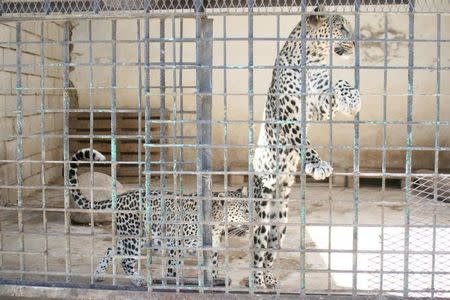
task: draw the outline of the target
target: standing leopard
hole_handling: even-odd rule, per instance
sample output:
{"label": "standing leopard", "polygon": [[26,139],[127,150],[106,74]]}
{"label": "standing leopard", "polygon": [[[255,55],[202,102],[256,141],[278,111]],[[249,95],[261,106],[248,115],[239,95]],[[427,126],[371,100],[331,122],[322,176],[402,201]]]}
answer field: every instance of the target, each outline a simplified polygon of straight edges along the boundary
{"label": "standing leopard", "polygon": [[[331,41],[334,52],[339,55],[352,54],[355,44],[350,24],[344,17],[334,14],[321,14],[322,8],[317,7],[314,13],[306,17],[306,62],[302,61],[302,57],[301,22],[294,28],[276,60],[271,83],[265,108],[264,123],[261,127],[258,143],[253,162],[255,173],[255,198],[264,198],[255,203],[256,214],[262,223],[287,223],[288,201],[290,190],[295,180],[293,173],[297,172],[300,160],[301,138],[301,106],[302,72],[306,72],[306,121],[327,120],[338,111],[354,116],[361,108],[359,92],[346,81],[340,80],[330,88],[330,77],[329,62]],[[253,239],[255,250],[253,262],[255,268],[254,281],[256,287],[274,287],[277,282],[270,270],[273,265],[275,253],[272,249],[277,249],[281,247],[286,230],[286,225],[267,225],[256,226]],[[317,152],[310,146],[310,142],[306,140],[304,172],[317,180],[325,179],[333,172],[328,162],[321,160]],[[300,68],[304,62],[306,69]]]}
{"label": "standing leopard", "polygon": [[[189,194],[177,194],[166,191],[163,196],[161,191],[153,190],[150,195],[152,212],[151,217],[152,224],[151,229],[152,245],[156,246],[155,251],[159,248],[169,248],[169,255],[167,277],[175,277],[177,266],[180,265],[181,248],[187,249],[189,253],[202,246],[198,234],[199,225],[198,218],[199,208],[195,193]],[[117,242],[115,255],[127,257],[121,259],[122,268],[136,286],[145,285],[145,280],[139,277],[135,269],[136,259],[145,239],[145,234],[143,227],[146,221],[144,210],[146,199],[145,190],[137,190],[123,193],[117,196],[116,206],[113,211],[113,204],[111,199],[93,202],[93,209],[109,211],[115,214],[116,219]],[[226,198],[243,198],[247,196],[247,188],[241,188],[234,191],[230,191],[226,194],[214,192],[212,196],[221,200],[212,200],[212,221],[219,223],[212,226],[212,244],[213,248],[219,247],[227,229],[229,235],[240,236],[248,232],[248,200],[222,200]],[[77,174],[79,164],[78,161],[92,158],[93,161],[102,161],[106,158],[97,150],[81,149],[72,156],[69,173],[70,191],[74,201],[81,209],[91,209],[91,202],[80,192]],[[95,272],[96,281],[101,281],[107,268],[112,260],[114,253],[113,248],[108,248],[106,255],[100,261]],[[211,266],[213,279],[217,277],[218,254],[215,250],[212,255]],[[165,197],[165,217],[162,216],[161,197]],[[229,225],[225,227],[225,216]],[[225,201],[229,202],[225,210]]]}

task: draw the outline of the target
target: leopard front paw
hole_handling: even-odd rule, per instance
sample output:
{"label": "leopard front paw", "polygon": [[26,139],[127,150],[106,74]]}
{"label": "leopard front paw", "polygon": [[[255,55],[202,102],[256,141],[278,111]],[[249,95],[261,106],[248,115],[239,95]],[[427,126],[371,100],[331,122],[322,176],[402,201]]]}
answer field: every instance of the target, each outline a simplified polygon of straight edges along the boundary
{"label": "leopard front paw", "polygon": [[338,110],[342,112],[347,115],[354,116],[360,111],[361,107],[361,102],[359,90],[358,90],[351,86],[348,82],[343,80],[339,80],[336,84],[334,89],[335,95],[335,99]]}
{"label": "leopard front paw", "polygon": [[278,283],[278,281],[272,273],[268,271],[267,270],[264,274],[264,282],[267,288],[272,289],[277,287]]}
{"label": "leopard front paw", "polygon": [[316,163],[310,163],[306,164],[305,168],[305,172],[306,174],[311,176],[316,180],[323,180],[331,175],[333,169],[329,164],[328,162],[324,161],[320,161]]}
{"label": "leopard front paw", "polygon": [[147,284],[146,280],[138,276],[134,275],[133,275],[131,279],[132,283],[137,287],[145,287]]}

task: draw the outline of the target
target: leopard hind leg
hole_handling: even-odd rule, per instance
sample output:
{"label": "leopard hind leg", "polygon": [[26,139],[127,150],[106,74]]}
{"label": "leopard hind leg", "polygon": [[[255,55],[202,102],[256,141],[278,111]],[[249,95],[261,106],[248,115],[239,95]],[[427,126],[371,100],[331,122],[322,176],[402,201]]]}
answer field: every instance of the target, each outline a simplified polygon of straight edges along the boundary
{"label": "leopard hind leg", "polygon": [[104,275],[106,271],[112,260],[113,253],[113,249],[112,248],[108,248],[105,256],[101,259],[96,268],[94,277],[95,279],[95,281],[100,282],[104,280]]}
{"label": "leopard hind leg", "polygon": [[[137,273],[135,268],[137,260],[133,257],[130,257],[122,259],[121,264],[124,271],[129,278],[135,286],[141,287],[146,285],[146,281],[140,277],[138,271]],[[139,244],[138,246],[139,241],[135,238],[129,238],[121,241],[122,245],[121,250],[118,246],[118,254],[130,256],[139,256]]]}

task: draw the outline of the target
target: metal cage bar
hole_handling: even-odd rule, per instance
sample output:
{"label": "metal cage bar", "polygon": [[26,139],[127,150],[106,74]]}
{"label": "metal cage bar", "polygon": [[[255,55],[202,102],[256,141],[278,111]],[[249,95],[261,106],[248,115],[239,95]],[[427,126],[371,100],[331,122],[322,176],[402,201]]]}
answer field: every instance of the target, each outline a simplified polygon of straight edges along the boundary
{"label": "metal cage bar", "polygon": [[[21,57],[22,53],[20,44],[21,40],[21,22],[16,22],[16,40],[17,44],[16,53],[16,63],[17,67],[16,78],[16,129],[17,143],[16,147],[17,175],[17,182],[19,187],[17,190],[17,207],[19,208],[18,213],[18,231],[23,233],[23,212],[19,209],[23,207],[23,166],[20,161],[23,159],[23,111],[22,88],[22,76]],[[23,235],[21,235],[19,247],[20,252],[24,252],[24,240]],[[24,272],[24,258],[22,254],[20,256],[20,270]]]}
{"label": "metal cage bar", "polygon": [[64,168],[64,207],[65,251],[65,271],[66,283],[71,282],[71,276],[70,276],[72,264],[71,265],[70,240],[70,212],[68,209],[70,205],[70,196],[68,188],[69,186],[69,157],[70,159],[69,150],[69,113],[68,113],[70,106],[69,99],[69,65],[70,61],[69,46],[70,41],[69,38],[69,22],[64,22],[64,41],[63,58],[64,62],[63,85],[63,110],[64,126],[63,130],[64,140],[63,144]]}
{"label": "metal cage bar", "polygon": [[[352,249],[353,247],[352,267],[353,271],[352,276],[352,287],[353,293],[351,294],[355,297],[358,284],[357,278],[358,264],[358,236],[359,232],[358,230],[359,220],[360,198],[359,191],[360,193],[360,180],[359,176],[360,168],[360,133],[359,122],[360,116],[358,111],[355,117],[353,143],[354,148],[353,153],[353,197],[354,201],[353,212],[353,242]],[[359,90],[360,84],[360,68],[359,70],[360,62],[360,7],[361,3],[360,0],[356,0],[354,6],[355,4],[355,61],[354,66],[355,88]]]}
{"label": "metal cage bar", "polygon": [[[210,94],[212,90],[212,70],[208,67],[212,65],[212,46],[210,39],[212,35],[213,21],[205,18],[199,14],[196,19],[196,35],[197,39],[196,50],[196,57],[198,68],[196,71],[197,89],[198,93],[196,100],[197,114],[197,120],[203,120],[202,124],[197,123],[197,144],[205,144],[206,148],[197,150],[197,170],[199,173],[197,176],[197,192],[200,197],[199,208],[199,223],[204,225],[199,226],[199,230],[200,240],[205,247],[212,247],[212,234],[211,227],[205,225],[205,222],[210,222],[212,215],[212,204],[210,200],[212,196],[211,191],[211,184],[212,182],[211,175],[204,172],[212,169],[212,159],[210,146],[212,138],[211,125],[210,121],[212,112],[212,97]],[[199,273],[199,287],[212,285],[212,279],[206,269],[205,271]],[[200,267],[208,266],[211,260],[210,253],[199,251],[198,262]]]}
{"label": "metal cage bar", "polygon": [[[144,20],[144,86],[145,108],[145,144],[151,144],[151,125],[150,121],[151,115],[151,106],[150,83],[150,70],[149,66],[150,62],[150,44],[149,40],[150,36],[150,21],[148,16]],[[146,219],[145,227],[146,243],[153,243],[153,238],[151,228],[153,224],[151,217],[153,213],[153,208],[150,195],[152,190],[150,174],[145,174],[145,221]],[[145,148],[145,170],[151,170],[151,155],[150,148]],[[146,269],[150,270],[153,262],[151,249],[147,248],[146,251]],[[153,281],[153,277],[151,272],[148,272],[146,279],[149,291],[152,291]]]}
{"label": "metal cage bar", "polygon": [[[412,146],[413,133],[412,126],[408,124],[407,127],[406,153],[405,164],[406,184],[405,203],[406,201],[405,210],[405,226],[404,249],[404,285],[403,296],[408,298],[409,292],[409,272],[408,274],[409,266],[409,246],[410,232],[409,227],[411,214],[409,206],[411,201],[411,189],[410,191],[411,183],[412,161],[412,151],[408,148]],[[410,3],[409,7],[408,30],[409,43],[408,44],[408,89],[407,112],[407,120],[412,122],[414,91],[413,84],[414,76],[413,78],[414,58],[414,5]]]}
{"label": "metal cage bar", "polygon": [[[306,231],[305,225],[306,223],[306,176],[303,164],[300,164],[300,202],[300,233],[301,237],[300,244],[300,293],[303,297],[306,293],[306,288],[305,265],[306,261],[304,252],[306,247],[305,239]],[[301,161],[306,161],[306,91],[307,93],[306,76],[307,64],[304,58],[306,57],[306,48],[307,38],[306,26],[301,26],[301,42],[303,46],[301,48],[302,63],[301,67],[304,71],[301,76],[301,118],[300,116],[301,124],[301,150],[300,155]],[[301,20],[302,24],[306,24],[307,19],[306,12],[307,6],[306,1],[302,1],[302,5],[301,7],[302,11]]]}

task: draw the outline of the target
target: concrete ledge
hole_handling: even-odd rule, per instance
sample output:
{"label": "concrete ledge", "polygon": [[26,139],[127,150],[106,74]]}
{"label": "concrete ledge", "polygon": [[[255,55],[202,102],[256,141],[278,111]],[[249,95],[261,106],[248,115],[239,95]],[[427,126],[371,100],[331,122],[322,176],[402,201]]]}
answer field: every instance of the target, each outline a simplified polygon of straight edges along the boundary
{"label": "concrete ledge", "polygon": [[[150,299],[155,300],[160,299],[169,300],[190,299],[197,300],[220,299],[234,299],[238,300],[255,299],[310,299],[314,300],[327,299],[331,296],[321,295],[307,295],[303,296],[291,294],[287,295],[277,295],[274,293],[258,293],[251,295],[244,292],[224,294],[222,291],[214,294],[207,292],[203,294],[195,292],[182,292],[178,293],[172,292],[155,292],[142,289],[138,290],[134,290],[124,287],[112,287],[108,289],[104,287],[96,289],[92,288],[61,287],[49,286],[30,286],[11,284],[2,284],[0,287],[0,299],[63,299],[68,300],[101,299],[118,300],[129,299],[137,300],[144,299]],[[401,297],[390,296],[360,295],[362,296],[340,295],[331,295],[332,299],[394,299],[406,299]],[[123,288],[122,290],[116,288]]]}

